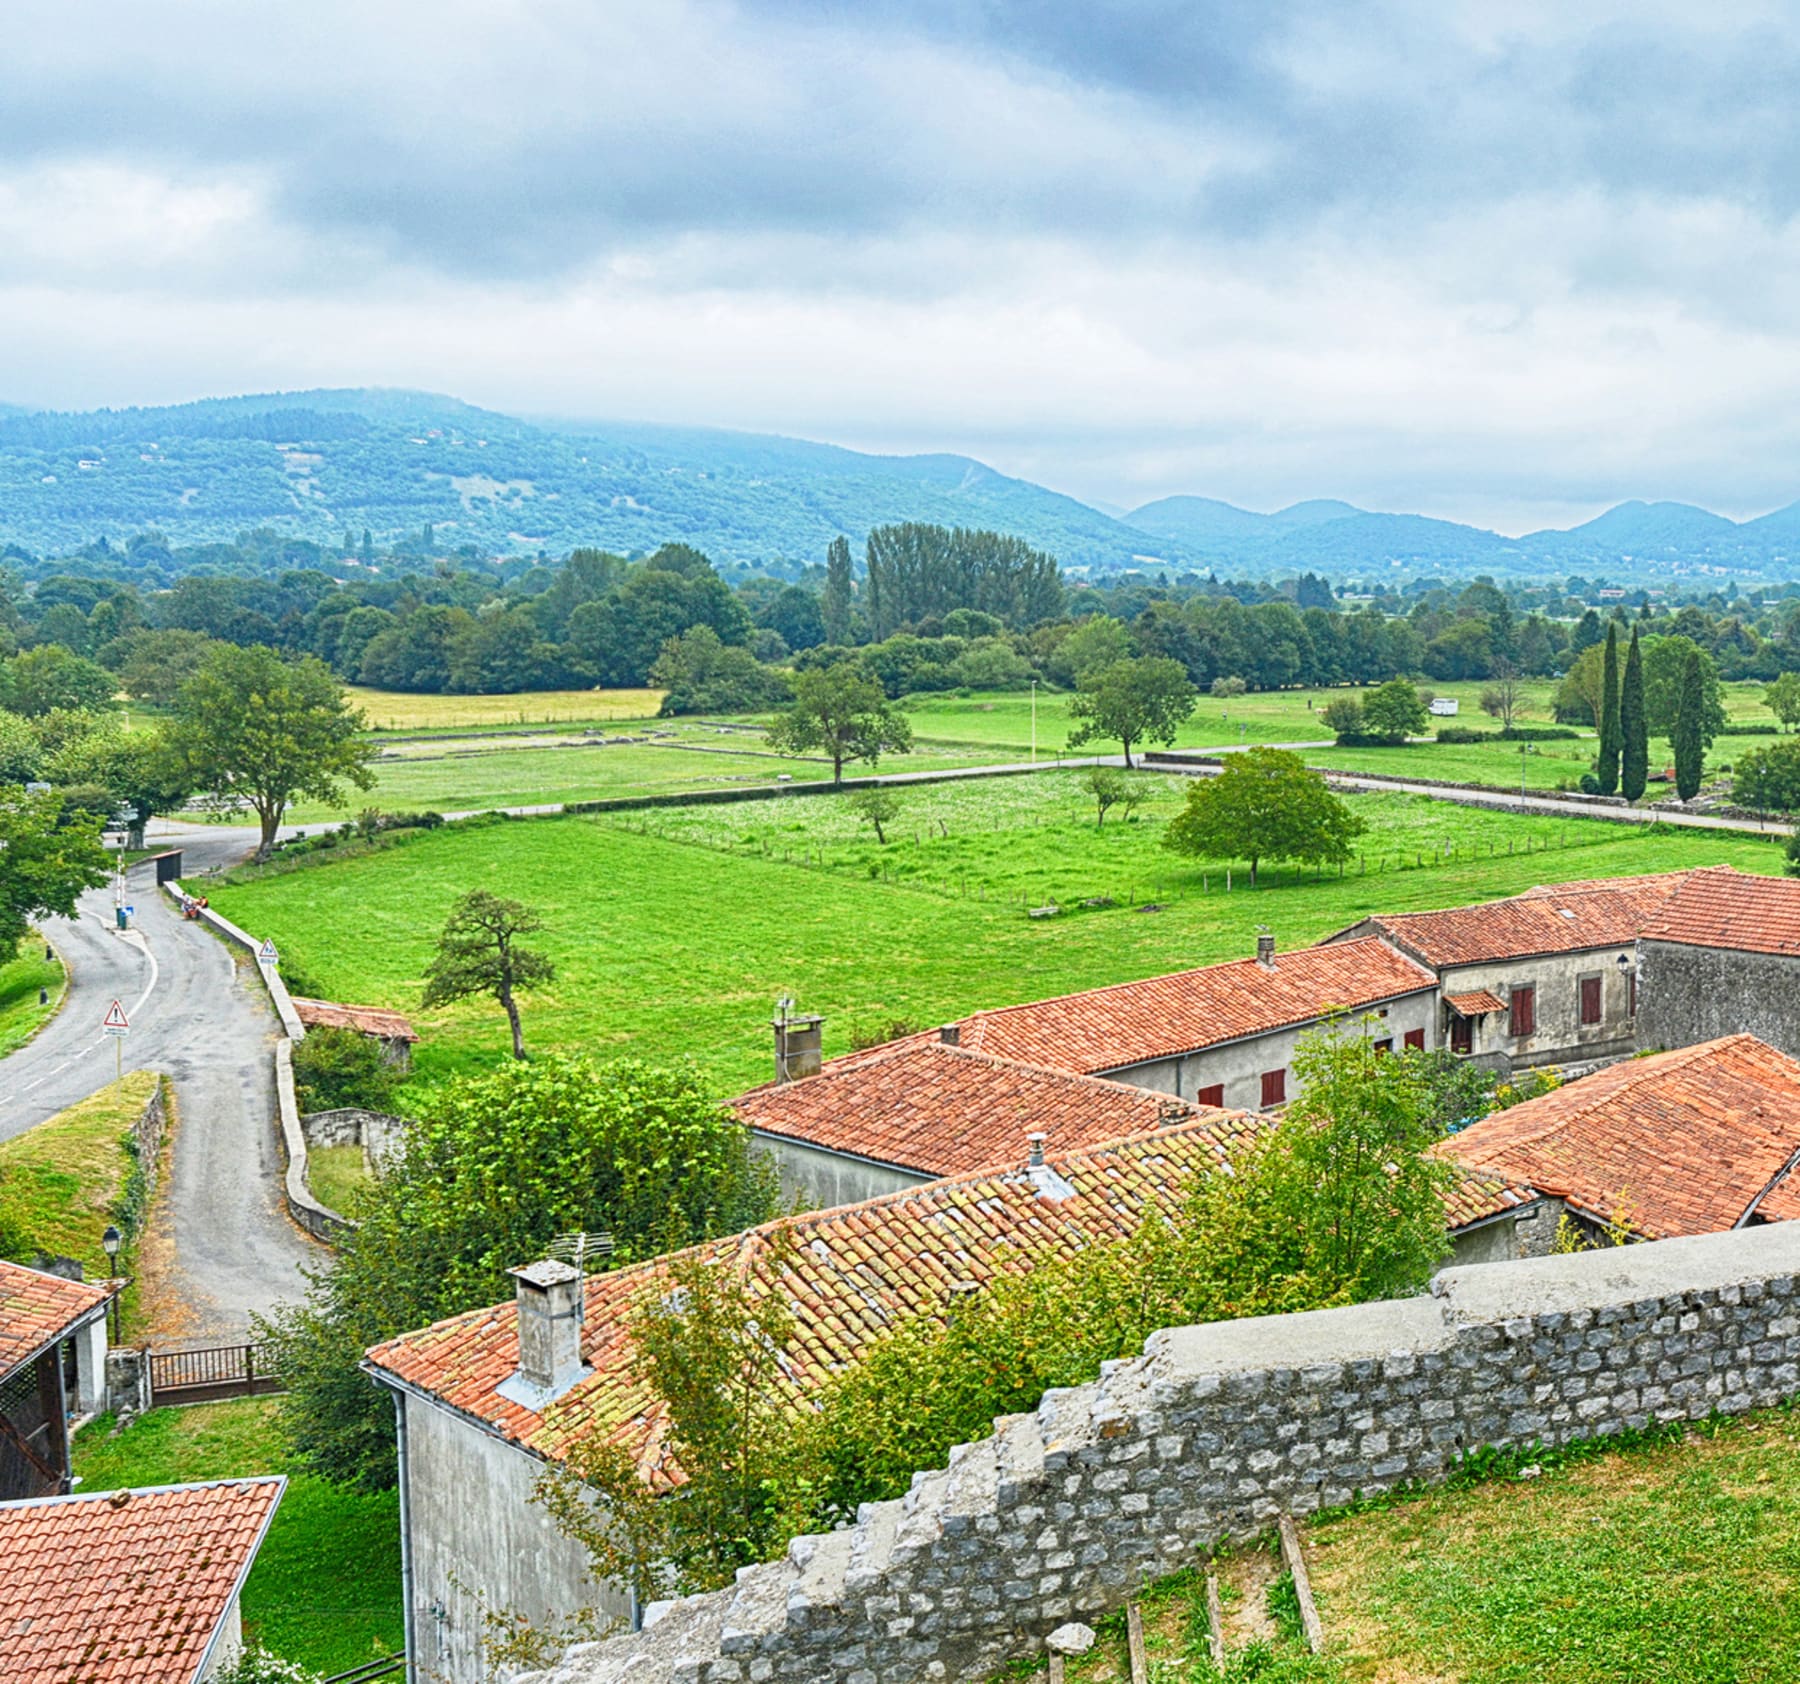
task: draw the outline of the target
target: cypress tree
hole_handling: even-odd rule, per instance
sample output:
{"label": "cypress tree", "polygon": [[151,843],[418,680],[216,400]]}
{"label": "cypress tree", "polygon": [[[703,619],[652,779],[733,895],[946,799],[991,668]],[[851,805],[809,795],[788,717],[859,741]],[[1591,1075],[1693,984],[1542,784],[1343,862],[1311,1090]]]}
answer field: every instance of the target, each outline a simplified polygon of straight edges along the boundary
{"label": "cypress tree", "polygon": [[1621,731],[1621,791],[1628,800],[1635,801],[1644,793],[1647,781],[1648,755],[1648,737],[1642,660],[1639,635],[1634,628],[1626,660],[1621,687],[1620,713]]}
{"label": "cypress tree", "polygon": [[1602,672],[1602,703],[1599,724],[1599,749],[1597,775],[1600,794],[1611,795],[1618,790],[1621,737],[1617,622],[1608,624]]}
{"label": "cypress tree", "polygon": [[827,553],[826,579],[820,606],[828,643],[836,645],[849,645],[852,635],[852,603],[853,589],[851,555],[847,539],[840,535],[832,540]]}
{"label": "cypress tree", "polygon": [[1685,801],[1693,798],[1700,788],[1706,742],[1705,728],[1706,694],[1698,649],[1688,654],[1682,669],[1674,722],[1671,734],[1678,799]]}

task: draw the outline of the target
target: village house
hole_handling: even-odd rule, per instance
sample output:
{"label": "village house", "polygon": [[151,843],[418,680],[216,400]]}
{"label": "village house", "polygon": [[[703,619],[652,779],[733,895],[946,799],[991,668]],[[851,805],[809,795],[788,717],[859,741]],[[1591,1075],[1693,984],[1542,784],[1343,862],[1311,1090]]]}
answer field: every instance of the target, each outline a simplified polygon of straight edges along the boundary
{"label": "village house", "polygon": [[[516,1299],[387,1342],[369,1351],[365,1371],[394,1392],[397,1407],[409,1653],[419,1677],[457,1684],[482,1681],[480,1588],[488,1608],[513,1611],[543,1627],[586,1607],[634,1624],[639,1613],[625,1588],[589,1579],[584,1550],[561,1535],[531,1493],[545,1466],[594,1434],[628,1450],[652,1489],[667,1489],[683,1477],[665,1449],[661,1409],[635,1356],[629,1329],[632,1307],[666,1278],[668,1258],[585,1278],[564,1263],[542,1262],[515,1270]],[[1150,1210],[1174,1210],[1195,1172],[1212,1169],[1268,1123],[1245,1113],[1206,1113],[1109,1144],[1061,1152],[1021,1136],[1009,1161],[837,1209],[777,1222],[697,1248],[706,1257],[729,1262],[782,1293],[798,1325],[785,1369],[788,1394],[797,1405],[900,1318],[945,1313],[958,1297],[995,1278],[1135,1230]],[[1515,1254],[1511,1223],[1530,1223],[1540,1203],[1531,1191],[1481,1173],[1462,1177],[1446,1204],[1452,1229],[1473,1237],[1472,1259]],[[772,1241],[785,1229],[794,1242],[776,1254]]]}
{"label": "village house", "polygon": [[351,1005],[294,996],[291,1001],[300,1022],[306,1029],[327,1028],[347,1030],[379,1043],[384,1062],[403,1070],[410,1068],[412,1048],[419,1038],[409,1020],[399,1012],[385,1008]]}
{"label": "village house", "polygon": [[1722,1231],[1800,1216],[1800,1062],[1746,1033],[1623,1062],[1483,1119],[1449,1138],[1439,1149],[1442,1156],[1472,1172],[1527,1186],[1560,1205],[1588,1236],[1609,1237],[1614,1229],[1647,1241]]}
{"label": "village house", "polygon": [[93,1414],[105,1407],[108,1307],[120,1283],[84,1283],[0,1260],[0,1501],[67,1492],[71,1478],[68,1425],[70,1418]]}
{"label": "village house", "polygon": [[1639,946],[1639,1040],[1641,1045],[1672,1048],[1745,1030],[1788,1053],[1800,1056],[1800,880],[1744,873],[1722,866],[1693,872],[1642,931]]}
{"label": "village house", "polygon": [[1443,1045],[1504,1071],[1538,1065],[1604,1061],[1627,1055],[1638,1046],[1637,937],[1686,882],[1687,872],[1540,887],[1502,900],[1437,911],[1371,916],[1327,938],[1329,944],[1359,944],[1376,937],[1431,970],[1439,986],[1438,1025]]}
{"label": "village house", "polygon": [[285,1479],[268,1477],[0,1503],[0,1677],[12,1684],[205,1684],[242,1653],[239,1595],[285,1489]]}

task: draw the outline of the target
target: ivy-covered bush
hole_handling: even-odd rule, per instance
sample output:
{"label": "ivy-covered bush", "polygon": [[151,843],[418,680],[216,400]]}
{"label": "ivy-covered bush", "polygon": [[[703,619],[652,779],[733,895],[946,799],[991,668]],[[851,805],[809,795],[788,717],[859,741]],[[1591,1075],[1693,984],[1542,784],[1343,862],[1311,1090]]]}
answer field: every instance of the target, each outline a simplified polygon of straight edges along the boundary
{"label": "ivy-covered bush", "polygon": [[303,1113],[350,1107],[379,1111],[387,1109],[402,1075],[383,1059],[380,1042],[350,1029],[323,1027],[311,1029],[293,1048],[293,1068],[298,1100]]}

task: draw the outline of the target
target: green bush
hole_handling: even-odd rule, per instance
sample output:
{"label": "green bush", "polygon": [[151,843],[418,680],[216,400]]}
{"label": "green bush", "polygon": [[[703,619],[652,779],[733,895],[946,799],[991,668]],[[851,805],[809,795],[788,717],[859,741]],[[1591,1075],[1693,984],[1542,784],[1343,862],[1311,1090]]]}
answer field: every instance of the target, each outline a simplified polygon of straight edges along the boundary
{"label": "green bush", "polygon": [[1530,742],[1579,739],[1581,734],[1578,730],[1564,726],[1515,726],[1501,730],[1498,735],[1502,740],[1511,741]]}
{"label": "green bush", "polygon": [[1749,749],[1737,761],[1733,783],[1733,798],[1741,805],[1787,811],[1800,808],[1800,738],[1789,739]]}
{"label": "green bush", "polygon": [[401,1079],[398,1069],[384,1061],[381,1042],[350,1029],[323,1027],[310,1030],[293,1048],[293,1065],[297,1094],[302,1112],[354,1107],[377,1111],[386,1110]]}
{"label": "green bush", "polygon": [[244,1649],[239,1658],[212,1676],[212,1684],[319,1684],[321,1675],[296,1663],[276,1656],[257,1645]]}
{"label": "green bush", "polygon": [[1478,744],[1494,740],[1495,734],[1471,727],[1461,726],[1439,726],[1435,733],[1435,738],[1439,743],[1454,744]]}

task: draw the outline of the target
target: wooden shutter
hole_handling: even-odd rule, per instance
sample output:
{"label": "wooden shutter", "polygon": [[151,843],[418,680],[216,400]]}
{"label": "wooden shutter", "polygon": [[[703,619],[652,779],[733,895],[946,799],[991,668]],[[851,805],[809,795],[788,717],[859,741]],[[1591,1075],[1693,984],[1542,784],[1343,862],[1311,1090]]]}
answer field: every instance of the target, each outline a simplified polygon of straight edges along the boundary
{"label": "wooden shutter", "polygon": [[1597,1025],[1603,1021],[1602,978],[1595,976],[1580,979],[1580,1023],[1585,1026]]}
{"label": "wooden shutter", "polygon": [[1535,991],[1532,985],[1512,988],[1510,998],[1510,1033],[1515,1037],[1528,1037],[1535,1031]]}
{"label": "wooden shutter", "polygon": [[1404,1037],[1404,1047],[1410,1049],[1423,1050],[1425,1046],[1425,1031],[1421,1028],[1406,1031]]}
{"label": "wooden shutter", "polygon": [[1263,1107],[1268,1108],[1285,1102],[1285,1069],[1264,1072],[1261,1077],[1261,1103]]}
{"label": "wooden shutter", "polygon": [[1202,1106],[1224,1107],[1224,1084],[1216,1084],[1199,1089],[1194,1096],[1195,1103]]}
{"label": "wooden shutter", "polygon": [[1451,1024],[1451,1045],[1453,1053],[1468,1054],[1472,1052],[1473,1024],[1471,1019],[1458,1015],[1453,1018]]}

